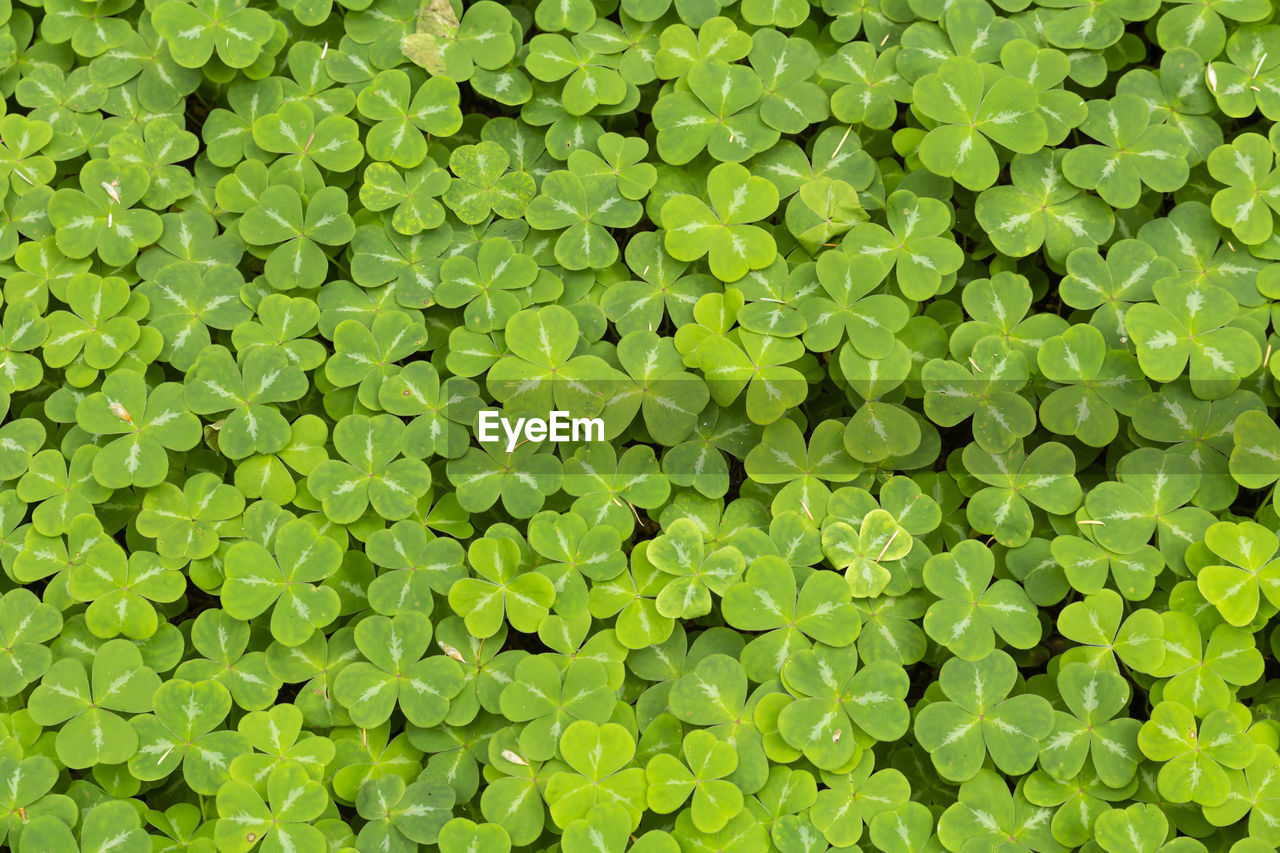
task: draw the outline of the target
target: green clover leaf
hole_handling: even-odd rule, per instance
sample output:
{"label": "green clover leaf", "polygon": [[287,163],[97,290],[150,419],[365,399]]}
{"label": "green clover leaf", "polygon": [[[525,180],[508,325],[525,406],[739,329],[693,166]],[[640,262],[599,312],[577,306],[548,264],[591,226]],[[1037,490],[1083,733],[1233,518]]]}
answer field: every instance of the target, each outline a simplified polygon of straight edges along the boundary
{"label": "green clover leaf", "polygon": [[430,489],[431,475],[426,465],[416,458],[400,458],[405,427],[402,421],[392,415],[349,415],[337,423],[332,440],[342,460],[325,460],[312,469],[307,480],[309,490],[322,500],[327,515],[344,523],[354,522],[370,507],[381,517],[394,521],[408,517],[415,510],[417,503]]}
{"label": "green clover leaf", "polygon": [[410,76],[396,69],[380,72],[357,97],[357,108],[363,116],[377,122],[367,135],[365,143],[370,156],[379,161],[388,161],[402,168],[411,169],[420,165],[426,159],[428,146],[425,135],[450,136],[462,126],[462,115],[457,105],[459,96],[457,85],[444,77],[432,77],[414,90]]}
{"label": "green clover leaf", "polygon": [[710,56],[697,62],[683,74],[689,88],[662,96],[653,109],[653,122],[658,129],[657,150],[664,161],[677,165],[686,164],[705,149],[714,159],[727,163],[739,163],[771,147],[779,139],[779,133],[762,120],[762,99],[765,95],[765,87],[759,75],[750,68]]}
{"label": "green clover leaf", "polygon": [[1144,102],[1136,95],[1121,94],[1108,101],[1089,102],[1089,114],[1079,129],[1102,144],[1079,146],[1068,152],[1062,162],[1063,173],[1072,184],[1082,188],[1096,190],[1103,200],[1117,208],[1127,208],[1138,204],[1142,184],[1158,192],[1172,192],[1182,187],[1188,179],[1186,142],[1175,129],[1161,125],[1149,126],[1150,114]]}
{"label": "green clover leaf", "polygon": [[909,724],[909,714],[904,699],[908,690],[908,679],[902,667],[885,661],[874,661],[858,668],[855,647],[833,648],[819,645],[810,650],[797,651],[782,669],[782,683],[796,698],[782,709],[777,719],[778,733],[789,746],[800,751],[820,769],[838,772],[860,758],[862,749],[876,741],[892,741],[905,733]]}
{"label": "green clover leaf", "polygon": [[120,488],[131,485],[147,488],[157,485],[165,479],[169,469],[168,451],[188,451],[200,440],[199,420],[184,407],[181,384],[167,382],[149,388],[141,374],[128,370],[116,370],[104,380],[100,390],[83,398],[76,409],[76,422],[88,433],[103,436],[121,436],[106,443],[93,461],[94,478],[107,488]]}
{"label": "green clover leaf", "polygon": [[1027,693],[1010,696],[1017,674],[1013,660],[1004,652],[997,650],[974,662],[952,657],[943,666],[939,683],[948,701],[938,701],[925,706],[916,716],[914,731],[921,745],[928,751],[936,769],[946,779],[961,783],[981,777],[983,763],[987,757],[1003,772],[1015,774],[1025,772],[1035,763],[1043,741],[1051,734],[1054,721],[1052,708],[1043,697]]}
{"label": "green clover leaf", "polygon": [[1191,710],[1175,701],[1162,701],[1153,708],[1150,719],[1142,726],[1137,742],[1146,756],[1163,762],[1157,780],[1161,795],[1174,802],[1192,801],[1211,806],[1221,804],[1229,794],[1229,781],[1224,768],[1242,769],[1252,762],[1256,745],[1246,736],[1240,718],[1227,709],[1219,709],[1211,712],[1197,725]]}
{"label": "green clover leaf", "polygon": [[326,844],[319,829],[311,825],[329,804],[329,797],[323,786],[309,778],[305,769],[295,764],[282,764],[272,770],[267,780],[265,800],[251,785],[232,780],[218,790],[216,800],[218,819],[215,825],[215,837],[218,848],[239,853],[246,853],[262,841],[264,850],[310,849]]}
{"label": "green clover leaf", "polygon": [[457,662],[446,656],[423,657],[431,640],[431,625],[425,615],[411,611],[393,617],[373,616],[361,622],[355,633],[356,645],[368,662],[358,661],[343,669],[334,683],[334,698],[346,707],[354,723],[367,729],[384,724],[397,706],[414,725],[426,727],[437,725],[447,715],[450,699],[462,689],[462,674]]}
{"label": "green clover leaf", "polygon": [[966,57],[955,57],[944,62],[937,71],[915,81],[913,88],[914,103],[919,111],[940,125],[928,133],[920,143],[919,154],[922,164],[937,174],[953,178],[969,190],[983,190],[995,183],[999,166],[991,141],[1018,153],[1033,154],[1044,145],[1047,135],[1034,90],[1028,82],[1012,77],[1003,77],[991,82],[985,80],[980,65]]}
{"label": "green clover leaf", "polygon": [[240,365],[226,348],[215,346],[202,350],[184,379],[185,401],[190,410],[202,415],[229,413],[223,416],[218,427],[218,448],[231,458],[237,459],[256,453],[274,453],[284,448],[289,441],[289,423],[271,404],[296,400],[306,392],[306,380],[302,371],[289,363],[287,355],[279,349],[260,348],[248,351]]}
{"label": "green clover leaf", "polygon": [[558,826],[565,827],[574,820],[586,816],[599,802],[614,802],[626,811],[634,829],[643,811],[646,793],[645,770],[632,765],[635,749],[634,740],[625,728],[615,723],[596,724],[586,720],[579,720],[568,726],[561,736],[560,750],[570,770],[554,773],[549,780],[546,795],[552,818]]}
{"label": "green clover leaf", "polygon": [[234,619],[251,620],[272,607],[271,635],[287,646],[298,646],[307,640],[315,629],[329,624],[338,614],[338,597],[333,590],[315,584],[337,571],[341,558],[341,547],[301,519],[285,523],[276,534],[271,550],[256,542],[245,540],[234,545],[227,553],[225,563],[226,580],[221,591],[222,608]]}
{"label": "green clover leaf", "polygon": [[1214,149],[1207,161],[1210,174],[1225,187],[1213,195],[1212,208],[1214,219],[1224,226],[1230,228],[1237,239],[1251,245],[1265,242],[1271,234],[1273,221],[1272,212],[1280,212],[1280,176],[1274,170],[1274,152],[1271,143],[1259,134],[1242,134],[1229,144]]}
{"label": "green clover leaf", "polygon": [[29,709],[33,720],[44,726],[61,725],[54,743],[58,758],[65,766],[80,769],[100,764],[119,764],[133,757],[139,746],[139,737],[121,715],[148,712],[153,707],[153,697],[161,683],[155,672],[145,665],[136,645],[128,640],[117,639],[106,642],[93,658],[91,675],[81,663],[73,658],[63,658],[50,667],[32,694]]}
{"label": "green clover leaf", "polygon": [[960,543],[951,552],[931,557],[924,567],[925,586],[939,598],[924,615],[924,628],[931,638],[947,647],[963,660],[980,661],[993,651],[995,634],[1014,648],[1029,649],[1040,642],[1041,630],[1033,606],[1020,586],[1014,581],[1003,579],[992,582],[995,564],[994,558],[985,546],[971,540]]}
{"label": "green clover leaf", "polygon": [[218,58],[232,68],[243,68],[253,64],[264,46],[274,35],[273,21],[267,12],[254,8],[239,0],[191,0],[191,2],[169,2],[158,7],[153,20],[157,32],[170,43],[174,60],[185,68],[199,68],[207,64],[216,48]]}

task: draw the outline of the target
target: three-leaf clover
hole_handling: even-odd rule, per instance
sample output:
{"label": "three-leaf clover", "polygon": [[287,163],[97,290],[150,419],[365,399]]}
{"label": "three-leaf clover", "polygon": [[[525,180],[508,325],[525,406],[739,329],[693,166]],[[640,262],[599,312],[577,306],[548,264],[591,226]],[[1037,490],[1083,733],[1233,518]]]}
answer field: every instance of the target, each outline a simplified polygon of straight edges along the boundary
{"label": "three-leaf clover", "polygon": [[1147,608],[1135,610],[1126,616],[1123,598],[1112,589],[1104,589],[1067,605],[1059,615],[1057,622],[1059,633],[1078,644],[1063,660],[1064,665],[1077,661],[1088,662],[1096,668],[1120,669],[1116,660],[1137,671],[1151,673],[1162,670],[1166,657],[1165,629],[1159,613]]}
{"label": "three-leaf clover", "polygon": [[690,262],[707,255],[711,271],[719,279],[730,282],[740,279],[751,270],[764,268],[774,261],[777,246],[767,230],[750,224],[768,217],[778,207],[777,189],[766,179],[753,175],[744,167],[735,163],[720,163],[707,176],[707,195],[711,205],[694,196],[683,193],[670,199],[662,207],[662,222],[666,230],[664,242],[666,250],[677,260]]}
{"label": "three-leaf clover", "polygon": [[[244,280],[239,271],[229,264],[215,263],[204,265],[184,261],[168,265],[140,284],[139,290],[147,299],[147,325],[160,332],[163,338],[161,357],[180,370],[187,370],[212,342],[212,330],[235,330],[252,316],[251,310],[239,297]],[[259,303],[259,322],[267,322],[271,316],[272,303]],[[233,335],[233,342],[240,344]]]}
{"label": "three-leaf clover", "polygon": [[1029,851],[1054,848],[1058,845],[1048,820],[1052,810],[1029,803],[1023,789],[1010,794],[1006,780],[994,771],[985,768],[961,784],[956,801],[945,810],[938,823],[938,838],[947,849],[997,847],[1009,851]]}
{"label": "three-leaf clover", "polygon": [[[587,41],[580,38],[572,40],[555,33],[543,33],[533,37],[528,44],[527,69],[534,78],[549,83],[560,83],[560,103],[571,116],[585,115],[600,107],[610,107],[620,104],[626,98],[628,86],[616,69],[616,57],[594,51]],[[543,3],[542,7],[549,7],[553,4]]]}
{"label": "three-leaf clover", "polygon": [[371,849],[409,849],[418,844],[434,844],[439,837],[440,830],[451,818],[455,792],[446,786],[425,781],[408,784],[398,776],[385,776],[370,781],[361,787],[356,803],[358,813],[368,821],[357,836],[357,844],[366,845]]}
{"label": "three-leaf clover", "polygon": [[84,258],[96,253],[103,263],[111,267],[123,266],[135,258],[140,248],[156,241],[161,235],[163,227],[160,217],[150,210],[132,209],[146,193],[151,182],[146,170],[138,165],[117,160],[92,159],[80,171],[80,190],[65,188],[57,190],[48,201],[48,220],[56,229],[55,238],[58,248],[70,258]]}
{"label": "three-leaf clover", "polygon": [[925,392],[924,399],[925,413],[939,426],[953,426],[972,416],[971,429],[977,445],[985,450],[997,453],[1007,451],[1019,440],[1031,434],[1036,426],[1035,409],[1020,391],[1031,377],[1026,356],[997,336],[989,336],[979,340],[968,359],[968,364],[941,358],[928,360],[921,373]]}
{"label": "three-leaf clover", "polygon": [[161,683],[155,672],[145,665],[139,648],[130,640],[116,639],[103,644],[94,656],[90,674],[80,660],[66,656],[51,666],[31,695],[28,707],[32,720],[45,727],[60,725],[54,744],[59,760],[68,768],[81,769],[101,764],[120,764],[133,757],[139,746],[138,734],[120,714],[132,715],[151,711],[154,696]]}
{"label": "three-leaf clover", "polygon": [[454,659],[443,655],[424,656],[431,642],[431,625],[425,615],[411,611],[390,618],[377,614],[361,620],[355,628],[355,643],[368,662],[358,661],[344,668],[334,683],[334,696],[348,711],[353,723],[364,728],[372,728],[384,724],[397,706],[409,721],[417,726],[431,727],[439,724],[448,712],[449,700],[461,690],[463,683],[461,667]]}
{"label": "three-leaf clover", "polygon": [[239,222],[240,235],[251,245],[264,247],[273,246],[266,260],[265,271],[268,282],[279,291],[296,287],[315,288],[324,283],[329,266],[329,260],[321,246],[337,246],[349,243],[355,232],[354,222],[348,213],[348,195],[338,187],[328,186],[318,190],[305,202],[297,190],[287,184],[277,184],[267,188],[258,198],[256,205],[246,212]]}
{"label": "three-leaf clover", "polygon": [[1210,153],[1207,163],[1211,175],[1226,187],[1216,192],[1212,200],[1213,217],[1221,224],[1229,228],[1238,239],[1251,245],[1263,243],[1272,235],[1274,213],[1280,213],[1280,171],[1274,171],[1275,154],[1272,143],[1259,134],[1245,133]]}
{"label": "three-leaf clover", "polygon": [[576,720],[588,720],[601,724],[609,721],[616,699],[614,692],[609,686],[607,669],[599,661],[588,659],[572,659],[561,668],[547,655],[531,655],[516,664],[512,681],[503,688],[499,702],[504,718],[523,725],[519,735],[520,753],[525,759],[542,761],[554,758],[561,733]]}
{"label": "three-leaf clover", "polygon": [[1193,392],[1205,399],[1221,399],[1233,392],[1242,378],[1254,372],[1261,364],[1262,352],[1257,339],[1246,329],[1231,324],[1239,310],[1235,297],[1221,288],[1206,284],[1189,284],[1173,280],[1165,280],[1154,284],[1155,302],[1136,304],[1126,313],[1125,326],[1137,347],[1137,356],[1144,373],[1155,382],[1170,382],[1188,370]]}
{"label": "three-leaf clover", "polygon": [[57,636],[62,626],[62,618],[56,608],[39,601],[31,591],[24,589],[14,589],[0,597],[0,696],[6,697],[18,695],[30,684],[46,672],[53,661],[53,654],[45,643]]}
{"label": "three-leaf clover", "polygon": [[301,100],[284,101],[276,112],[264,115],[255,120],[253,126],[253,141],[265,151],[283,155],[275,164],[276,170],[296,172],[303,177],[318,175],[317,166],[333,172],[347,172],[359,165],[364,153],[356,121],[344,115],[318,113]]}
{"label": "three-leaf clover", "polygon": [[464,224],[479,224],[492,214],[511,219],[520,217],[537,190],[533,177],[524,171],[507,171],[511,161],[509,153],[496,142],[486,140],[473,145],[464,145],[454,149],[449,156],[449,168],[456,177],[450,184],[444,196],[445,203]]}
{"label": "three-leaf clover", "polygon": [[651,543],[646,553],[647,558],[659,571],[672,576],[658,596],[656,604],[659,613],[669,618],[690,618],[710,613],[714,594],[723,595],[740,577],[745,566],[742,553],[731,545],[709,550],[705,547],[701,529],[691,519],[677,519]]}
{"label": "three-leaf clover", "polygon": [[202,351],[184,379],[185,403],[190,410],[202,415],[226,413],[218,423],[218,449],[230,458],[239,459],[254,454],[274,453],[285,447],[290,437],[289,423],[272,404],[296,400],[306,392],[306,378],[302,370],[292,364],[284,350],[264,347],[249,350],[238,365],[234,356],[225,347],[213,346]]}
{"label": "three-leaf clover", "polygon": [[491,637],[502,628],[504,621],[519,631],[534,632],[556,598],[551,579],[537,571],[522,571],[521,547],[513,540],[505,537],[476,539],[468,548],[468,563],[479,577],[458,579],[450,588],[448,598],[450,607],[465,619],[468,631],[480,638]]}
{"label": "three-leaf clover", "polygon": [[67,590],[74,598],[90,603],[85,612],[86,624],[95,635],[106,638],[122,634],[133,639],[144,640],[155,634],[160,620],[151,602],[169,603],[178,600],[187,589],[186,578],[174,567],[180,563],[159,557],[149,551],[138,551],[126,557],[122,549],[99,549],[94,559],[72,566],[67,578]]}
{"label": "three-leaf clover", "polygon": [[847,249],[826,251],[819,256],[816,266],[817,279],[825,295],[809,295],[799,305],[807,325],[802,338],[806,348],[816,352],[833,351],[845,338],[866,358],[884,358],[892,352],[896,334],[905,327],[909,318],[909,310],[903,300],[890,294],[875,292],[887,274],[886,264],[864,245],[859,245],[853,252]]}
{"label": "three-leaf clover", "polygon": [[1272,607],[1280,606],[1280,560],[1275,559],[1280,543],[1272,531],[1254,522],[1247,521],[1236,523],[1225,521],[1212,524],[1204,533],[1205,544],[1223,564],[1208,565],[1199,569],[1196,578],[1198,589],[1230,625],[1247,626],[1257,614],[1262,595]]}
{"label": "three-leaf clover", "polygon": [[460,20],[449,1],[437,0],[423,5],[415,32],[405,36],[398,46],[410,60],[426,69],[433,75],[459,82],[470,79],[478,67],[485,70],[500,69],[512,59],[518,46],[512,35],[513,20],[510,11],[498,3],[485,0],[469,4]]}
{"label": "three-leaf clover", "polygon": [[337,542],[302,519],[284,523],[276,533],[271,550],[258,542],[247,540],[236,543],[227,553],[224,565],[226,579],[220,591],[223,609],[233,618],[251,621],[271,607],[271,635],[287,646],[299,646],[311,636],[315,629],[327,625],[337,617],[339,609],[338,595],[330,587],[316,585],[339,569],[342,551]]}
{"label": "three-leaf clover", "polygon": [[49,334],[43,349],[46,364],[52,367],[66,367],[79,357],[93,371],[111,369],[138,340],[141,333],[135,316],[129,316],[129,306],[142,307],[141,300],[132,295],[126,282],[117,276],[101,277],[89,273],[73,277],[66,285],[65,296],[71,311],[54,311],[49,316]]}
{"label": "three-leaf clover", "polygon": [[1045,341],[1037,356],[1041,372],[1049,380],[1064,386],[1051,391],[1040,404],[1040,422],[1054,433],[1074,436],[1091,447],[1105,446],[1115,438],[1120,426],[1117,412],[1130,415],[1147,388],[1142,371],[1133,356],[1125,351],[1110,349],[1103,334],[1091,325],[1076,325]]}
{"label": "three-leaf clover", "polygon": [[909,714],[905,701],[909,684],[906,672],[897,664],[881,660],[859,666],[855,646],[836,648],[819,645],[812,649],[799,651],[790,658],[781,671],[782,683],[796,698],[782,708],[777,718],[777,732],[788,746],[799,750],[820,769],[838,772],[860,757],[863,743],[869,738],[874,741],[892,741],[902,736],[909,727]]}
{"label": "three-leaf clover", "polygon": [[273,769],[266,780],[266,799],[252,785],[232,779],[217,790],[216,803],[218,817],[214,829],[217,848],[235,853],[246,853],[262,841],[264,851],[280,851],[318,849],[326,844],[324,836],[312,823],[321,815],[329,804],[329,797],[322,785],[312,779],[300,764],[284,763]]}
{"label": "three-leaf clover", "polygon": [[402,173],[387,162],[370,163],[365,170],[359,196],[361,202],[368,210],[379,211],[394,208],[391,217],[392,226],[401,234],[414,235],[440,226],[444,221],[444,206],[436,199],[445,193],[450,184],[449,174],[430,158],[425,156],[414,168]]}
{"label": "three-leaf clover", "polygon": [[1025,257],[1043,247],[1053,259],[1061,259],[1078,250],[1095,248],[1109,239],[1115,227],[1115,216],[1106,203],[1070,184],[1062,173],[1063,152],[1042,151],[1029,155],[1021,154],[1014,157],[1010,169],[1012,185],[998,185],[985,190],[979,195],[975,211],[977,219],[994,246],[1002,253],[1014,257]]}
{"label": "three-leaf clover", "polygon": [[139,745],[137,753],[128,762],[129,771],[139,779],[148,780],[164,779],[181,764],[186,782],[195,792],[212,797],[230,778],[228,769],[234,757],[250,751],[249,740],[239,732],[218,729],[232,707],[231,695],[223,685],[215,681],[193,682],[173,678],[160,685],[153,698],[154,713],[135,717],[130,722],[137,733]]}
{"label": "three-leaf clover", "polygon": [[779,133],[763,122],[761,115],[761,100],[765,94],[764,84],[757,73],[749,67],[712,57],[699,60],[683,74],[688,89],[675,91],[660,97],[653,109],[653,123],[658,130],[657,151],[664,161],[676,165],[686,164],[705,149],[714,159],[722,163],[739,163],[770,148],[779,138]]}
{"label": "three-leaf clover", "polygon": [[1149,124],[1151,116],[1145,101],[1137,95],[1118,94],[1110,101],[1090,101],[1088,116],[1079,129],[1102,144],[1078,146],[1067,152],[1062,162],[1063,173],[1069,181],[1079,187],[1094,190],[1109,204],[1118,208],[1128,208],[1138,204],[1143,184],[1158,192],[1172,192],[1182,187],[1188,179],[1187,146],[1183,136],[1172,127]]}
{"label": "three-leaf clover", "polygon": [[980,65],[968,57],[959,56],[947,60],[934,72],[918,79],[913,86],[913,106],[922,114],[939,124],[921,140],[918,152],[922,163],[932,172],[954,179],[969,190],[983,190],[995,183],[999,167],[992,141],[1015,152],[1029,154],[1036,152],[1046,143],[1047,133],[1034,90],[1027,81],[1011,76],[988,79]]}
{"label": "three-leaf clover", "polygon": [[531,201],[524,215],[530,226],[542,230],[563,230],[555,244],[555,258],[562,266],[570,270],[608,267],[618,259],[618,246],[606,228],[629,228],[639,220],[642,209],[640,203],[625,197],[620,192],[617,180],[611,176],[582,176],[572,171],[555,171],[543,178],[539,195]]}
{"label": "three-leaf clover", "polygon": [[330,519],[339,523],[355,522],[370,507],[383,518],[394,521],[406,518],[416,509],[417,503],[430,489],[431,474],[425,463],[415,458],[400,458],[405,425],[395,416],[383,414],[374,416],[350,415],[340,420],[334,429],[333,442],[342,460],[325,460],[312,469],[307,481],[309,490],[321,500]]}
{"label": "three-leaf clover", "polygon": [[942,667],[938,683],[948,701],[937,701],[925,706],[915,718],[914,732],[921,746],[928,751],[935,767],[943,778],[957,782],[969,781],[979,774],[988,755],[1000,772],[1014,775],[1025,773],[1036,761],[1043,741],[1054,728],[1053,708],[1043,697],[1029,693],[1009,695],[1016,681],[1017,670],[1012,658],[1002,651],[996,650],[976,662],[951,657]]}
{"label": "three-leaf clover", "polygon": [[834,572],[814,571],[801,585],[797,582],[794,571],[784,558],[765,555],[755,560],[747,570],[743,580],[727,590],[722,599],[722,612],[727,623],[737,629],[768,632],[753,639],[743,651],[741,657],[744,667],[752,678],[770,676],[796,652],[809,647],[809,639],[836,647],[847,646],[857,638],[861,620],[850,601],[850,592],[847,582]]}
{"label": "three-leaf clover", "polygon": [[1228,769],[1241,770],[1251,764],[1257,746],[1247,735],[1240,716],[1225,707],[1211,711],[1198,724],[1191,710],[1177,701],[1165,700],[1155,705],[1148,720],[1139,731],[1138,744],[1148,758],[1163,762],[1157,778],[1158,788],[1162,796],[1175,803],[1192,801],[1206,806],[1216,806],[1226,800],[1230,793]]}
{"label": "three-leaf clover", "polygon": [[1075,474],[1075,459],[1069,448],[1056,442],[1045,442],[1027,454],[1018,441],[1011,449],[1002,453],[990,453],[971,443],[963,451],[964,464],[973,476],[990,486],[974,495],[967,506],[966,515],[975,529],[992,534],[1002,543],[1011,546],[1023,544],[1030,538],[1034,524],[1032,505],[1056,515],[1068,514],[1079,506],[1083,493]]}
{"label": "three-leaf clover", "polygon": [[132,485],[147,488],[160,484],[170,471],[167,451],[189,451],[200,439],[200,421],[184,407],[182,385],[172,382],[149,386],[142,375],[131,370],[116,370],[104,380],[100,390],[83,398],[76,408],[76,420],[80,427],[91,434],[102,436],[121,436],[109,441],[94,458],[93,473],[98,482],[109,488],[121,488]]}
{"label": "three-leaf clover", "polygon": [[580,325],[574,314],[562,305],[548,305],[543,307],[520,311],[507,322],[506,335],[510,353],[503,356],[488,372],[488,388],[509,412],[539,418],[554,410],[570,411],[578,415],[596,414],[611,396],[616,375],[610,366],[597,356],[589,354],[577,354]]}
{"label": "three-leaf clover", "polygon": [[523,307],[520,291],[529,292],[539,275],[538,265],[531,256],[519,252],[507,238],[497,237],[483,241],[474,259],[462,254],[445,259],[440,268],[440,282],[435,291],[436,302],[448,308],[464,307],[464,318],[468,329],[485,333],[504,328],[508,320]]}
{"label": "three-leaf clover", "polygon": [[880,595],[897,579],[899,587],[906,576],[895,564],[909,554],[913,546],[912,538],[905,528],[888,512],[879,508],[874,508],[864,514],[857,526],[838,519],[822,527],[822,547],[824,555],[838,568],[844,568],[846,580],[853,596],[858,599],[873,598]]}
{"label": "three-leaf clover", "polygon": [[675,811],[691,798],[690,817],[700,832],[719,832],[743,807],[743,796],[739,787],[724,779],[737,768],[738,758],[732,746],[718,739],[707,730],[694,730],[685,736],[682,746],[683,762],[670,753],[662,753],[653,757],[645,767],[648,806],[659,814],[667,814]]}
{"label": "three-leaf clover", "polygon": [[266,10],[250,7],[245,0],[191,0],[191,2],[166,2],[157,7],[152,19],[157,32],[172,46],[171,51],[174,61],[186,68],[199,69],[207,64],[215,50],[220,60],[232,68],[246,68],[257,60],[262,49],[275,33],[275,22]]}
{"label": "three-leaf clover", "polygon": [[943,280],[959,269],[964,259],[962,250],[954,241],[941,235],[947,232],[952,216],[945,203],[931,198],[921,198],[906,190],[899,190],[886,199],[885,206],[888,228],[872,223],[856,227],[844,240],[842,246],[845,252],[856,257],[864,254],[875,256],[893,269],[900,291],[910,299],[919,301],[933,296],[941,287]]}
{"label": "three-leaf clover", "polygon": [[928,635],[966,661],[983,660],[995,647],[995,633],[1013,648],[1028,649],[1041,642],[1041,629],[1035,608],[1016,581],[1005,579],[993,580],[995,561],[990,550],[977,541],[967,540],[956,545],[950,552],[933,556],[925,564],[923,571],[925,586],[939,598],[925,614],[923,625]]}
{"label": "three-leaf clover", "polygon": [[426,159],[428,148],[425,135],[450,136],[462,126],[462,116],[458,107],[459,91],[456,84],[444,77],[432,77],[414,89],[410,76],[396,68],[379,73],[359,94],[356,105],[362,115],[377,122],[368,132],[364,143],[371,158],[381,161],[388,161],[403,168],[416,168]]}
{"label": "three-leaf clover", "polygon": [[560,737],[560,753],[570,769],[554,773],[548,781],[545,795],[553,819],[558,826],[565,827],[574,820],[586,816],[597,803],[612,802],[626,810],[634,830],[644,810],[646,791],[645,769],[632,765],[635,752],[634,740],[626,728],[616,723],[597,724],[587,720],[579,720],[568,726]]}
{"label": "three-leaf clover", "polygon": [[1069,712],[1056,711],[1054,728],[1041,746],[1040,763],[1056,780],[1069,781],[1078,777],[1088,758],[1104,784],[1117,788],[1123,787],[1132,779],[1140,761],[1137,738],[1142,723],[1126,716],[1116,716],[1128,706],[1132,691],[1126,680],[1117,673],[1106,669],[1097,669],[1085,663],[1073,663],[1062,666],[1057,677],[1058,689]]}
{"label": "three-leaf clover", "polygon": [[728,406],[746,389],[746,413],[753,423],[767,425],[779,419],[785,411],[803,402],[807,395],[807,381],[802,373],[790,365],[804,353],[804,345],[796,338],[783,338],[743,331],[735,334],[736,340],[722,335],[709,336],[699,344],[696,353],[713,400],[721,406]]}

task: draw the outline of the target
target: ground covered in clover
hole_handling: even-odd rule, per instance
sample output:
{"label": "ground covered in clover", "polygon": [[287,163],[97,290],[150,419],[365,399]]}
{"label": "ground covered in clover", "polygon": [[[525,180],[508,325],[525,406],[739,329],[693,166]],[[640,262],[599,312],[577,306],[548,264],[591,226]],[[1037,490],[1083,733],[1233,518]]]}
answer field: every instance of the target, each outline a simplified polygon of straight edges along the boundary
{"label": "ground covered in clover", "polygon": [[[0,26],[0,844],[19,853],[519,853],[921,853],[1268,853],[1280,846],[1279,480],[1280,274],[1280,17],[1267,0],[483,0],[2,0]],[[478,442],[481,409],[509,418],[600,418],[606,442]]]}

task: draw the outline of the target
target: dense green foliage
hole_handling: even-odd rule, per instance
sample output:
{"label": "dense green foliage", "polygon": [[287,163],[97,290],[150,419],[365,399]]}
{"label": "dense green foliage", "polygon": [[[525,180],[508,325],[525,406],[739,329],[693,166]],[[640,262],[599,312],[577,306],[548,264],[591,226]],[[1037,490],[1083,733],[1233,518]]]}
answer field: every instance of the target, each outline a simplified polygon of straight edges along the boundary
{"label": "dense green foliage", "polygon": [[[1271,0],[428,0],[0,0],[0,844],[21,853],[359,853],[556,851],[560,853],[939,853],[1263,853],[1280,847],[1280,537],[1273,489],[1280,476],[1280,229],[1280,16]],[[604,441],[478,440],[481,415],[599,418]]]}

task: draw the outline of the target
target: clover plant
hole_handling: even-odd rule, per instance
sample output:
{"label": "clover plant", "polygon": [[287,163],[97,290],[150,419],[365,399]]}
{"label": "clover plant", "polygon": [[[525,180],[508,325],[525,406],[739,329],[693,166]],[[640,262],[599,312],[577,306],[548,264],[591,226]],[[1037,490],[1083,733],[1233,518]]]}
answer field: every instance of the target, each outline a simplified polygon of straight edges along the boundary
{"label": "clover plant", "polygon": [[984,853],[1262,853],[1280,848],[1280,681],[1280,5],[1264,0],[24,0],[0,5],[0,846],[21,853],[524,853]]}

